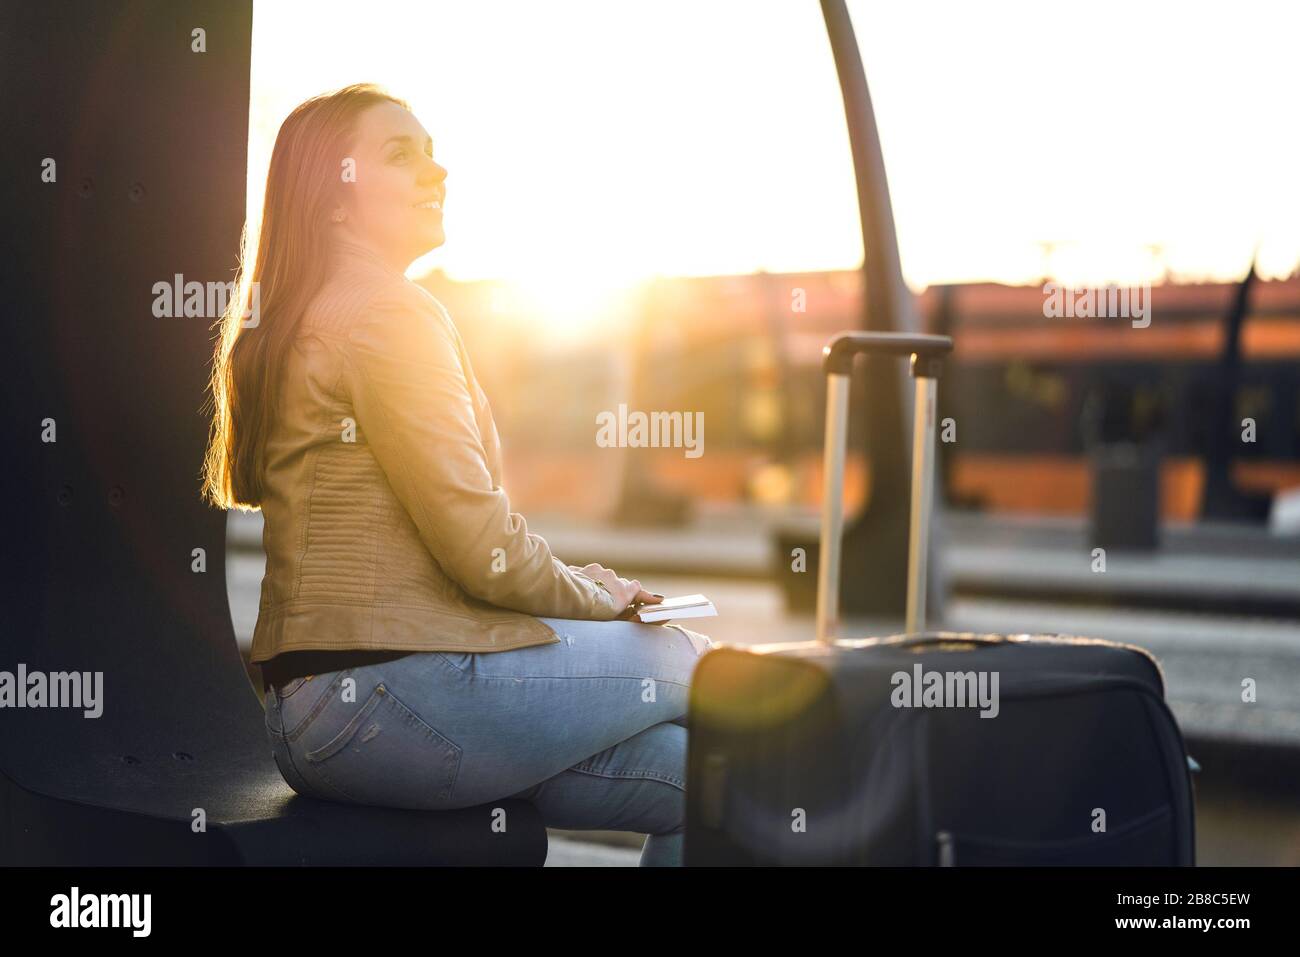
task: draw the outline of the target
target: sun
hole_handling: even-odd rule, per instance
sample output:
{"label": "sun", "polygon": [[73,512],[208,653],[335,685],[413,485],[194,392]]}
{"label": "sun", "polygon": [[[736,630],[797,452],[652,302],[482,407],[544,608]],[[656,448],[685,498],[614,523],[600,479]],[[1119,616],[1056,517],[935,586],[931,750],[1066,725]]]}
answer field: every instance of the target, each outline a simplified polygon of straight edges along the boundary
{"label": "sun", "polygon": [[585,337],[604,341],[625,332],[637,317],[637,303],[643,278],[627,274],[551,269],[525,272],[511,276],[502,288],[503,306],[518,314],[532,317],[552,335],[556,343],[571,344],[574,340]]}

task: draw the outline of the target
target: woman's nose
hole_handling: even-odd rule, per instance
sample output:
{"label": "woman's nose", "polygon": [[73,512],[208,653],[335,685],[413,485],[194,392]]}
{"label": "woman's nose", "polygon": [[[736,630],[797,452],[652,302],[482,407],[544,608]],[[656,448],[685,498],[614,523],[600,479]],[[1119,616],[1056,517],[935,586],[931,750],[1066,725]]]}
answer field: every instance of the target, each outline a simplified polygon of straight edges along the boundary
{"label": "woman's nose", "polygon": [[432,183],[441,183],[447,178],[448,170],[430,159],[421,176],[422,181]]}

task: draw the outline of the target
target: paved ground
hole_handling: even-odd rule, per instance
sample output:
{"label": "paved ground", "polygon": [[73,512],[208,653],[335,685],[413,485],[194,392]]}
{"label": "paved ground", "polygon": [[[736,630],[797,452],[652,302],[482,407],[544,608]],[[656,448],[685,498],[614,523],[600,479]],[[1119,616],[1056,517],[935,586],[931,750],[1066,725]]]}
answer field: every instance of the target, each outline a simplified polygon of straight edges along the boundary
{"label": "paved ground", "polygon": [[[990,600],[954,601],[949,609],[950,619],[960,630],[1034,632],[1050,631],[1099,637],[1140,645],[1155,654],[1164,669],[1169,703],[1186,735],[1199,740],[1218,740],[1300,749],[1300,634],[1296,623],[1283,620],[1099,608],[1055,606],[1047,603],[1018,603]],[[1248,678],[1255,683],[1256,701],[1242,702],[1243,681]]]}

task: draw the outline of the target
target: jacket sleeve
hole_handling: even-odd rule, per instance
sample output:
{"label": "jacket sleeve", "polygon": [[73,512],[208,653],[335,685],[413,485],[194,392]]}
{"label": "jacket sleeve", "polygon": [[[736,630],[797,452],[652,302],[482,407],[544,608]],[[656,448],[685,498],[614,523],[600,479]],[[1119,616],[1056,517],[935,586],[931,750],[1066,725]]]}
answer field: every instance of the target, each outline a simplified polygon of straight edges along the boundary
{"label": "jacket sleeve", "polygon": [[342,372],[361,431],[395,493],[412,518],[426,547],[447,575],[472,596],[498,606],[538,616],[613,621],[622,611],[604,585],[554,558],[544,538],[528,531],[523,516],[512,511],[505,491],[494,483],[478,426],[472,394],[462,366],[457,332],[423,290],[394,287],[377,294],[348,333]]}

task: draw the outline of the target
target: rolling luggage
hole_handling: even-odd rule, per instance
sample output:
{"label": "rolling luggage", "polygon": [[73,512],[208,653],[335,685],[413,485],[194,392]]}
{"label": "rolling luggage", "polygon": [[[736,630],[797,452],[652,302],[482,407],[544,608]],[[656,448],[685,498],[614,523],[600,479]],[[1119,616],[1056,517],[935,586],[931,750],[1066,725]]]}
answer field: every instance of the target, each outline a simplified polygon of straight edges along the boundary
{"label": "rolling luggage", "polygon": [[[1182,735],[1164,699],[1163,675],[1156,660],[1141,648],[1107,641],[1061,636],[961,634],[925,631],[927,533],[932,494],[935,394],[941,359],[952,348],[950,337],[846,332],[823,349],[828,382],[824,501],[821,526],[816,640],[789,644],[715,647],[697,665],[690,694],[685,865],[1190,865],[1194,863],[1193,795]],[[842,488],[850,369],[858,352],[909,356],[916,384],[906,635],[853,639],[837,637]]]}

